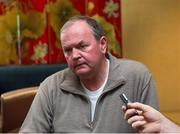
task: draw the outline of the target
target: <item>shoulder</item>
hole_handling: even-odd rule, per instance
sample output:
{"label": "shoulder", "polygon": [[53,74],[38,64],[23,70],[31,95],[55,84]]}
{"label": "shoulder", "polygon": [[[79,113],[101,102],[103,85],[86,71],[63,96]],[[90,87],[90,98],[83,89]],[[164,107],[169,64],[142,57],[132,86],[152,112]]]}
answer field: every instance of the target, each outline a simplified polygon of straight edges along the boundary
{"label": "shoulder", "polygon": [[112,70],[118,74],[123,76],[127,79],[139,79],[139,78],[143,79],[147,79],[147,80],[151,78],[151,75],[147,67],[142,63],[141,62],[129,59],[126,59],[122,58],[120,59],[114,59],[113,63],[111,64],[112,68]]}
{"label": "shoulder", "polygon": [[138,71],[139,72],[148,71],[148,68],[142,63],[138,61],[127,59],[119,59],[119,64],[121,68],[121,69],[129,71]]}
{"label": "shoulder", "polygon": [[66,69],[59,71],[47,77],[40,85],[40,89],[44,90],[48,90],[48,92],[51,92],[53,89],[53,93],[55,90],[58,90],[61,84],[62,83],[66,80],[71,77],[73,77],[74,74],[72,72],[69,68],[66,68]]}
{"label": "shoulder", "polygon": [[141,77],[141,78],[145,77],[149,79],[151,77],[151,73],[150,75],[149,71],[146,66],[142,63],[138,61],[133,60],[125,58],[117,58],[111,55],[110,54],[108,58],[110,61],[110,72],[113,76],[118,77],[118,76],[122,76],[129,79],[130,78],[132,79]]}
{"label": "shoulder", "polygon": [[110,65],[112,70],[117,70],[121,72],[121,71],[126,72],[148,72],[148,70],[146,66],[142,63],[138,61],[133,60],[125,58],[117,58],[111,55],[109,55]]}
{"label": "shoulder", "polygon": [[119,59],[113,56],[110,56],[110,64],[113,70],[117,70],[121,72],[121,71],[126,72],[148,72],[148,70],[146,66],[142,63],[138,61],[133,60],[125,58],[119,58]]}

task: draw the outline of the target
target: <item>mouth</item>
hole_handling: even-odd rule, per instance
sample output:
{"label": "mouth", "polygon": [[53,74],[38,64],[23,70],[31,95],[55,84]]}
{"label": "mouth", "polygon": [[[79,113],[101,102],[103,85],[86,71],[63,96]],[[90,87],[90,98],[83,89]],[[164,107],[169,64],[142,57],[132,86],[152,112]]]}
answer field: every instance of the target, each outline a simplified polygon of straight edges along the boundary
{"label": "mouth", "polygon": [[82,63],[75,65],[74,68],[77,68],[83,65],[85,63]]}
{"label": "mouth", "polygon": [[77,64],[73,67],[76,69],[80,68],[81,66],[85,64],[86,63],[79,63],[81,64]]}

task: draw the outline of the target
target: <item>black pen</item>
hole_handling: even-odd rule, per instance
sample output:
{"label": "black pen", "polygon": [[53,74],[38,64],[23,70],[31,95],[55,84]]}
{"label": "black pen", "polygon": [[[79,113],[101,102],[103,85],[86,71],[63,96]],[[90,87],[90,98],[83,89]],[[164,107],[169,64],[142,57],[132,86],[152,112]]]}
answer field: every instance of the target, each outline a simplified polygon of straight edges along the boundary
{"label": "black pen", "polygon": [[[121,95],[120,93],[120,99],[123,101],[127,108],[128,108],[128,103],[132,103],[131,102],[123,92]],[[139,115],[137,111],[131,116]]]}

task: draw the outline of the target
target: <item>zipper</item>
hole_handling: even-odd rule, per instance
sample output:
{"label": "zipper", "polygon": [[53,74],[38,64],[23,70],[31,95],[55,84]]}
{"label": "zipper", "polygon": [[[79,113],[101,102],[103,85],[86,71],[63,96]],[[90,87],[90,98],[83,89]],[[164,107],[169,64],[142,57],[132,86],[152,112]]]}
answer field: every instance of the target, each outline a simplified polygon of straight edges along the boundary
{"label": "zipper", "polygon": [[[93,121],[91,121],[91,118],[90,119],[90,123],[89,123],[91,130],[92,130],[95,125],[97,119],[96,115],[97,117],[97,109],[99,102],[104,94],[109,93],[107,92],[112,91],[110,90],[116,88],[116,87],[121,86],[125,84],[125,81],[120,81],[119,83],[118,81],[116,85],[115,83],[115,85],[111,87],[111,89],[109,90],[104,91],[99,97],[96,104],[95,108]],[[91,117],[91,103],[90,105],[90,117]],[[90,101],[90,100],[89,99],[89,101]]]}
{"label": "zipper", "polygon": [[92,116],[91,118],[92,112],[91,111],[92,107],[91,106],[91,102],[88,96],[87,98],[89,105],[89,123],[88,123],[91,130],[92,132],[93,128],[93,122],[91,120]]}
{"label": "zipper", "polygon": [[[95,125],[97,116],[97,110],[98,104],[103,95],[115,88],[117,87],[125,84],[125,81],[120,81],[113,85],[111,88],[111,89],[108,89],[106,91],[102,92],[102,93],[99,97],[96,103],[94,114],[94,117],[92,121],[91,120],[91,111],[92,107],[91,109],[91,103],[89,97],[82,93],[72,92],[71,93],[79,95],[85,98],[87,101],[89,105],[89,126],[91,131],[92,131]],[[62,87],[60,88],[65,90],[63,91],[69,92],[67,91],[63,88]]]}
{"label": "zipper", "polygon": [[93,124],[91,120],[91,102],[88,96],[82,93],[78,92],[73,92],[65,90],[63,87],[60,88],[66,92],[70,92],[70,93],[78,95],[85,98],[87,101],[89,105],[89,106],[88,110],[89,108],[88,113],[89,113],[88,117],[87,117],[89,121],[88,122],[89,127],[92,131],[93,127]]}

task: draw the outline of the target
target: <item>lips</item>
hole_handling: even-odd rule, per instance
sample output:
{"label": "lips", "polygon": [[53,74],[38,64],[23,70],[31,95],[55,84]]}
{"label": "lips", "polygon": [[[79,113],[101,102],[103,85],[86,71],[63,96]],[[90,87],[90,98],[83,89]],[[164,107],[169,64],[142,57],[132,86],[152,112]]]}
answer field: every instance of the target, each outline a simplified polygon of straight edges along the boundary
{"label": "lips", "polygon": [[79,63],[75,65],[74,68],[76,69],[80,67],[86,63]]}
{"label": "lips", "polygon": [[75,65],[75,69],[76,68],[84,64],[85,63],[83,63]]}

